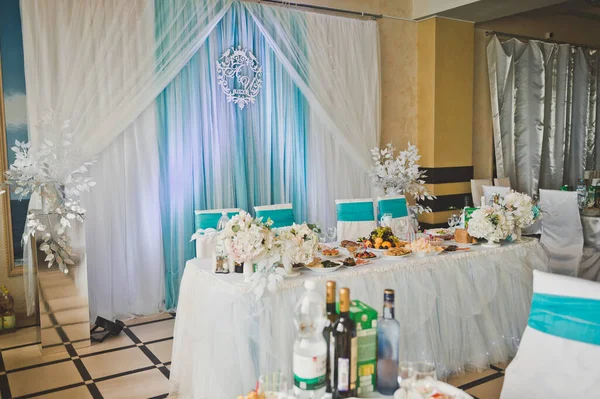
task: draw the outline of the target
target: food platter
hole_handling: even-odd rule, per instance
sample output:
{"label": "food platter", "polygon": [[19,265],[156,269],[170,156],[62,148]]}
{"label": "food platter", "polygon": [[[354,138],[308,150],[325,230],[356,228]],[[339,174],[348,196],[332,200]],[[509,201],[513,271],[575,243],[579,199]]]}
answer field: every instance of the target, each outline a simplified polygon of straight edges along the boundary
{"label": "food platter", "polygon": [[305,268],[314,273],[319,274],[324,274],[331,273],[337,270],[342,267],[341,263],[340,265],[326,268],[322,267],[321,268],[315,267],[304,266]]}

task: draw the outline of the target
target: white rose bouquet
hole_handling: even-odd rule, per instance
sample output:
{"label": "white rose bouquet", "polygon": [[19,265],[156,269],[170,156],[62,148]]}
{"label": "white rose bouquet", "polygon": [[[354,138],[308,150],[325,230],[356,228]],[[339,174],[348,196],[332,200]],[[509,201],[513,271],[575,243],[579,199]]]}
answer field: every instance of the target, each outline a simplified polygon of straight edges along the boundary
{"label": "white rose bouquet", "polygon": [[513,191],[504,196],[502,203],[508,212],[510,212],[514,221],[515,227],[522,229],[533,225],[540,215],[540,211],[536,204],[535,205],[531,197],[526,194]]}
{"label": "white rose bouquet", "polygon": [[482,206],[472,213],[471,218],[468,224],[468,233],[472,236],[478,238],[485,238],[489,243],[496,242],[509,236],[513,233],[515,227],[513,218],[511,213],[506,211],[504,207],[497,204],[486,206]]}
{"label": "white rose bouquet", "polygon": [[277,239],[281,246],[282,256],[284,263],[289,263],[293,264],[302,263],[311,263],[318,249],[318,235],[306,223],[298,224],[294,223],[291,227],[287,227],[276,229]]}
{"label": "white rose bouquet", "polygon": [[261,219],[256,219],[246,212],[242,211],[237,215],[233,216],[227,224],[225,228],[219,234],[228,256],[238,263],[251,263],[266,258],[271,257],[277,248],[275,241],[275,235],[270,227],[272,222],[268,221],[263,223]]}

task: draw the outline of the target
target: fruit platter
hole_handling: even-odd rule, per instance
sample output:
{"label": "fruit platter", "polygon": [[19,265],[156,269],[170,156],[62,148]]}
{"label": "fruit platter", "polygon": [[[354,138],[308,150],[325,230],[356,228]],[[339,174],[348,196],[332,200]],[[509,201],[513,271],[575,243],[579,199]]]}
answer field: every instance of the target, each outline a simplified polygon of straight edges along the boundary
{"label": "fruit platter", "polygon": [[401,240],[393,234],[392,228],[388,227],[378,227],[370,233],[369,237],[361,237],[357,241],[367,248],[372,248],[378,250],[386,250],[390,248],[403,247],[408,243]]}

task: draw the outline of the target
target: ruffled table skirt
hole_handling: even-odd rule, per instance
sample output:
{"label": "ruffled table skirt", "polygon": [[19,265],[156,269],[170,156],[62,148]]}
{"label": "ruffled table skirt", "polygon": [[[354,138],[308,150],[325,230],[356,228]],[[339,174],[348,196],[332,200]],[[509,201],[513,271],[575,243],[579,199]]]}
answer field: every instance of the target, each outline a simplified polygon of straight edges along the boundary
{"label": "ruffled table skirt", "polygon": [[507,361],[515,355],[527,321],[532,294],[532,269],[547,271],[547,257],[536,239],[523,239],[521,243],[507,244],[500,248],[486,249],[477,246],[468,252],[448,253],[432,258],[384,258],[365,266],[341,269],[333,273],[320,275],[306,271],[299,277],[283,280],[276,293],[267,292],[258,302],[240,274],[211,274],[209,261],[196,259],[187,262],[181,285],[175,328],[171,372],[171,393],[177,398],[210,399],[229,399],[253,389],[259,374],[281,370],[291,377],[292,349],[296,333],[293,322],[293,309],[303,290],[303,281],[308,278],[319,281],[324,299],[326,280],[335,280],[338,287],[350,287],[351,298],[359,299],[380,311],[383,304],[383,289],[390,288],[396,291],[396,317],[401,325],[400,359],[409,360],[435,360],[438,365],[438,377],[443,379],[466,368],[483,369],[494,363]]}

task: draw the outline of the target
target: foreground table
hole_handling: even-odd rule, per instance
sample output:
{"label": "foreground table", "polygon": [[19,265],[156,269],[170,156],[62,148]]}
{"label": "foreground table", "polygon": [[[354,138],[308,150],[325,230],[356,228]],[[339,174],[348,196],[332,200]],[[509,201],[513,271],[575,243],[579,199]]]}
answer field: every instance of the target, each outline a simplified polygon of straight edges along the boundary
{"label": "foreground table", "polygon": [[383,258],[364,266],[340,269],[333,273],[321,275],[306,271],[300,276],[283,281],[275,293],[268,293],[258,302],[240,274],[221,275],[210,273],[210,261],[195,259],[187,262],[181,285],[175,328],[171,373],[171,393],[178,398],[209,399],[229,399],[252,389],[260,374],[280,370],[291,376],[292,350],[295,333],[293,322],[293,308],[302,292],[304,279],[317,279],[325,295],[325,280],[335,280],[339,287],[350,287],[351,298],[360,299],[378,310],[383,306],[383,289],[391,288],[396,290],[396,316],[402,327],[401,351],[400,358],[408,360],[435,360],[438,364],[438,377],[444,378],[467,367],[486,368],[490,363],[505,362],[515,354],[528,317],[532,288],[532,269],[547,270],[547,259],[537,239],[524,239],[522,243],[507,244],[500,248],[488,249],[476,246],[469,252],[448,253],[430,258]]}

